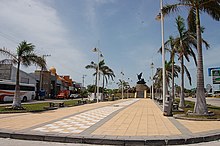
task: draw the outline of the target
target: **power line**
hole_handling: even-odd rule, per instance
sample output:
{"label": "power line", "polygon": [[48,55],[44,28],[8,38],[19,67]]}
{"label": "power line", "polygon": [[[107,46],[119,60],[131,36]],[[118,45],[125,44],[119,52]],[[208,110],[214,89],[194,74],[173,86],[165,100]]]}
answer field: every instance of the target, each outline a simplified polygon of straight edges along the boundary
{"label": "power line", "polygon": [[9,40],[17,44],[19,43],[14,39],[15,38],[11,36],[0,31],[0,36]]}

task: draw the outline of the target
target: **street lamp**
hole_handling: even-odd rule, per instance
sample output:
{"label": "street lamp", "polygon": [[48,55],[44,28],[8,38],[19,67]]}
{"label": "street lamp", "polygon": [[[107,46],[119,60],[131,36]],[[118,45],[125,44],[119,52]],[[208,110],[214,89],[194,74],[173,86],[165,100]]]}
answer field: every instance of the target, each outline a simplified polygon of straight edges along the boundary
{"label": "street lamp", "polygon": [[165,56],[164,41],[164,25],[163,10],[162,12],[163,6],[163,0],[160,0],[160,13],[161,14],[157,15],[156,19],[161,21],[161,29],[162,45],[162,67],[163,83],[163,112],[165,112],[165,103],[166,91],[165,76]]}
{"label": "street lamp", "polygon": [[123,78],[124,74],[125,73],[121,72],[122,78],[122,100],[124,97],[124,83]]}
{"label": "street lamp", "polygon": [[83,79],[83,83],[82,87],[84,87],[84,85],[85,77],[88,75],[84,75],[84,73],[82,79]]}
{"label": "street lamp", "polygon": [[151,63],[152,75],[151,79],[152,83],[152,99],[154,99],[154,83],[153,78],[154,70],[154,66],[153,62]]}
{"label": "street lamp", "polygon": [[[98,56],[98,60],[97,69],[97,74],[96,78],[97,82],[97,93],[96,98],[97,98],[97,102],[98,104],[99,91],[99,67],[100,57],[104,57],[103,56],[101,52],[98,48],[95,48],[91,51],[96,52],[97,52]],[[98,96],[97,96],[97,95],[98,95]]]}

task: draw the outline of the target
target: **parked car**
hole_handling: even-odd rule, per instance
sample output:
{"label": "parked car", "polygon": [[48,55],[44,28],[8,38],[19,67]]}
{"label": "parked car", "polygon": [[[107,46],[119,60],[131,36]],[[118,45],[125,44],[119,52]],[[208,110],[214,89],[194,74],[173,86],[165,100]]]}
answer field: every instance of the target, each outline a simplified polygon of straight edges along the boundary
{"label": "parked car", "polygon": [[214,91],[213,96],[214,97],[220,97],[220,91]]}
{"label": "parked car", "polygon": [[208,97],[212,97],[214,95],[211,93],[205,93],[205,96]]}
{"label": "parked car", "polygon": [[70,98],[80,98],[80,95],[78,94],[72,94],[71,93]]}
{"label": "parked car", "polygon": [[71,91],[66,90],[62,90],[62,92],[61,90],[57,96],[58,99],[62,99],[70,97],[69,96],[69,92]]}

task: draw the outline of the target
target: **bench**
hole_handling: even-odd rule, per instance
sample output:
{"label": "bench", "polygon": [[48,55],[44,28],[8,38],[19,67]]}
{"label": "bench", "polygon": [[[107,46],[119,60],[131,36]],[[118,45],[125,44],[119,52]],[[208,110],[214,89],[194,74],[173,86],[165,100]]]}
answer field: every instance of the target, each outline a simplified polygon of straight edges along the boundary
{"label": "bench", "polygon": [[86,104],[88,102],[85,100],[78,100],[78,105],[82,104]]}
{"label": "bench", "polygon": [[178,110],[179,106],[178,104],[174,103],[173,106],[173,110]]}
{"label": "bench", "polygon": [[49,106],[52,107],[58,107],[56,106],[60,107],[64,107],[64,102],[49,102]]}

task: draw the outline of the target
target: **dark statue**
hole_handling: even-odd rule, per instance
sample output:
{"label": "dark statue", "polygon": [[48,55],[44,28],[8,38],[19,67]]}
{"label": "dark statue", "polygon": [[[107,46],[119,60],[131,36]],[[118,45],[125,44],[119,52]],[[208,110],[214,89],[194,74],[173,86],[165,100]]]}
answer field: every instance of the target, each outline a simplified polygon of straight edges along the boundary
{"label": "dark statue", "polygon": [[138,80],[137,84],[145,84],[146,83],[142,77],[142,72],[139,74],[137,74]]}

